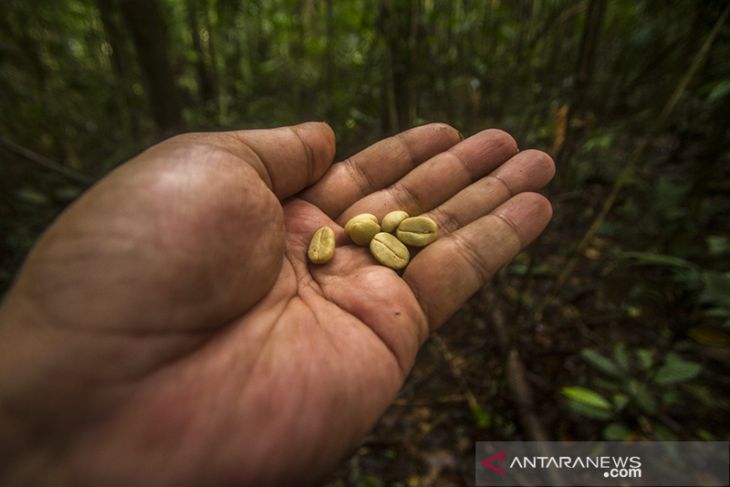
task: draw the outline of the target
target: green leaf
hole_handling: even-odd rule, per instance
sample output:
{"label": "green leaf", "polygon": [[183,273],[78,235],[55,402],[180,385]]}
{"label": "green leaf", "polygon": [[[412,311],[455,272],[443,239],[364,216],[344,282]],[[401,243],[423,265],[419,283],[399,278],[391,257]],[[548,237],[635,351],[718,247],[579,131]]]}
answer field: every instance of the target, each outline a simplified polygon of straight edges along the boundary
{"label": "green leaf", "polygon": [[674,388],[667,388],[661,396],[661,399],[664,404],[671,406],[676,405],[680,405],[682,401],[682,398],[678,391]]}
{"label": "green leaf", "polygon": [[699,439],[706,441],[716,441],[716,437],[711,433],[706,430],[702,429],[696,432],[696,436],[697,435]]}
{"label": "green leaf", "polygon": [[711,308],[707,310],[705,314],[708,316],[721,318],[725,318],[730,317],[730,308],[722,308],[714,307],[716,308]]}
{"label": "green leaf", "polygon": [[624,371],[628,371],[630,367],[630,359],[625,347],[624,343],[618,343],[614,348],[613,356],[615,360]]}
{"label": "green leaf", "polygon": [[606,440],[613,441],[620,441],[624,440],[631,434],[631,430],[622,424],[618,423],[610,423],[603,431],[603,435]]}
{"label": "green leaf", "polygon": [[602,410],[607,411],[611,411],[611,403],[600,394],[589,389],[581,387],[565,387],[561,389],[563,394],[572,401],[596,408]]}
{"label": "green leaf", "polygon": [[81,192],[80,188],[71,186],[64,186],[53,192],[56,198],[66,201],[70,201],[76,198]]}
{"label": "green leaf", "polygon": [[730,308],[730,273],[723,273],[707,272],[703,274],[704,288],[700,299],[704,302],[718,306],[722,308]]}
{"label": "green leaf", "polygon": [[709,326],[699,325],[688,330],[687,334],[696,341],[701,344],[704,345],[721,347],[730,345],[730,336],[721,329]]}
{"label": "green leaf", "polygon": [[693,399],[710,408],[715,408],[722,407],[721,403],[719,404],[716,397],[709,388],[703,385],[688,384],[683,386],[683,387]]}
{"label": "green leaf", "polygon": [[625,406],[628,402],[628,397],[624,394],[619,393],[613,395],[613,400],[615,407],[616,411],[621,411]]}
{"label": "green leaf", "polygon": [[608,411],[578,402],[572,401],[568,403],[568,408],[573,412],[579,415],[587,417],[594,419],[603,420],[608,420],[613,418],[613,413],[610,411]]}
{"label": "green leaf", "polygon": [[656,401],[652,394],[647,389],[646,385],[637,381],[633,380],[628,383],[628,390],[638,407],[644,412],[651,415],[655,414],[657,409]]}
{"label": "green leaf", "polygon": [[32,188],[24,187],[16,192],[16,196],[24,202],[34,205],[41,206],[48,205],[50,202],[49,198],[44,194]]}
{"label": "green leaf", "polygon": [[724,96],[730,92],[730,80],[722,80],[713,87],[708,96],[708,101],[712,102],[716,101]]}
{"label": "green leaf", "polygon": [[606,134],[601,134],[590,137],[584,144],[584,149],[588,151],[596,149],[599,150],[604,150],[608,149],[611,145],[613,141],[613,133],[604,133]]}
{"label": "green leaf", "polygon": [[490,426],[491,422],[491,418],[488,412],[487,412],[482,408],[478,405],[475,405],[472,409],[472,413],[474,417],[476,423],[478,427],[482,428],[486,428]]}
{"label": "green leaf", "polygon": [[621,372],[612,361],[603,355],[591,349],[585,349],[580,352],[581,357],[598,370],[608,375],[615,377],[621,377]]}
{"label": "green leaf", "polygon": [[706,240],[710,254],[714,256],[720,256],[729,252],[730,252],[730,238],[723,236],[712,235],[714,236],[708,236]]}
{"label": "green leaf", "polygon": [[654,439],[661,441],[676,441],[677,439],[676,435],[670,430],[664,426],[659,424],[653,423],[652,427],[654,434]]}
{"label": "green leaf", "polygon": [[691,267],[694,265],[683,259],[674,256],[644,252],[627,252],[620,254],[623,258],[636,260],[638,264],[674,267]]}
{"label": "green leaf", "polygon": [[654,358],[654,352],[650,350],[646,349],[639,349],[635,352],[639,362],[642,369],[646,370],[650,369],[653,363]]}
{"label": "green leaf", "polygon": [[681,359],[676,353],[668,353],[664,364],[657,372],[654,378],[655,383],[661,385],[668,385],[687,381],[697,376],[702,371],[702,366],[697,363]]}

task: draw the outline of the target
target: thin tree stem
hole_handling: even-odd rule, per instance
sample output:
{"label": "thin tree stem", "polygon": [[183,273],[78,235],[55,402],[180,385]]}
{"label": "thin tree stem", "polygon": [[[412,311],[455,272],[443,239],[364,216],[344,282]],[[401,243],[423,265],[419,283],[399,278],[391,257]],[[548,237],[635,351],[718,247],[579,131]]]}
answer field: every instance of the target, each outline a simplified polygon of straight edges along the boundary
{"label": "thin tree stem", "polygon": [[23,158],[33,163],[38,166],[56,173],[85,186],[89,186],[94,183],[94,179],[87,175],[65,166],[33,151],[17,144],[1,136],[0,137],[0,147],[7,151]]}

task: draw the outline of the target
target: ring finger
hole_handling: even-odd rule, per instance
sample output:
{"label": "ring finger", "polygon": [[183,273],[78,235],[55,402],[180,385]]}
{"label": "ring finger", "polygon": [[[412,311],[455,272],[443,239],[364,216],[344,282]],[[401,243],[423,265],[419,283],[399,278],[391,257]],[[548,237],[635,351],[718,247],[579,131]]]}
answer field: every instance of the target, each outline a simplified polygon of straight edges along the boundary
{"label": "ring finger", "polygon": [[441,234],[449,234],[489,213],[515,195],[525,192],[537,191],[547,184],[555,174],[555,166],[550,156],[543,152],[536,150],[526,150],[517,154],[486,176],[465,188],[443,203],[425,214],[436,222]]}

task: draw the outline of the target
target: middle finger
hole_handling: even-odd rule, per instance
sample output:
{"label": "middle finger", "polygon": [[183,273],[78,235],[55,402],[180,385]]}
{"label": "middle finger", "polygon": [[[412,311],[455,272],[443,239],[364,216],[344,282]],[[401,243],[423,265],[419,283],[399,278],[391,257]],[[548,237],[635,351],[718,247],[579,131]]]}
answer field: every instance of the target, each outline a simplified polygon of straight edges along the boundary
{"label": "middle finger", "polygon": [[371,213],[380,219],[389,211],[401,209],[413,215],[421,214],[433,208],[500,165],[517,152],[517,144],[511,136],[502,130],[488,129],[468,138],[444,152],[433,157],[413,170],[395,183],[388,187],[364,197],[345,210],[336,220],[343,225],[353,216],[362,213]]}

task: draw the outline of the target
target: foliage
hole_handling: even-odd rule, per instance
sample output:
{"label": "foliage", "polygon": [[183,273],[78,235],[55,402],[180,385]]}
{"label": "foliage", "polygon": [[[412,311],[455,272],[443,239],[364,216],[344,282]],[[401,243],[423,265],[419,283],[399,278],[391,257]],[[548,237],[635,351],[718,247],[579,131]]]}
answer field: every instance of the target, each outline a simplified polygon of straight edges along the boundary
{"label": "foliage", "polygon": [[[592,349],[581,350],[581,357],[605,377],[596,377],[593,382],[596,388],[603,390],[604,394],[585,387],[564,387],[562,393],[568,400],[568,407],[575,413],[596,419],[612,421],[604,430],[604,437],[609,440],[623,439],[635,434],[627,424],[638,426],[642,419],[651,418],[652,422],[657,423],[661,421],[663,410],[682,405],[697,399],[691,390],[685,390],[678,386],[685,384],[694,379],[703,371],[702,364],[683,359],[677,352],[668,352],[661,360],[657,358],[657,352],[651,349],[641,348],[628,352],[623,344],[619,344],[614,347],[612,359]],[[652,426],[652,435],[657,439],[676,439],[675,434],[656,424]],[[713,399],[706,395],[699,398],[704,401],[702,405],[707,408],[717,407]]]}

